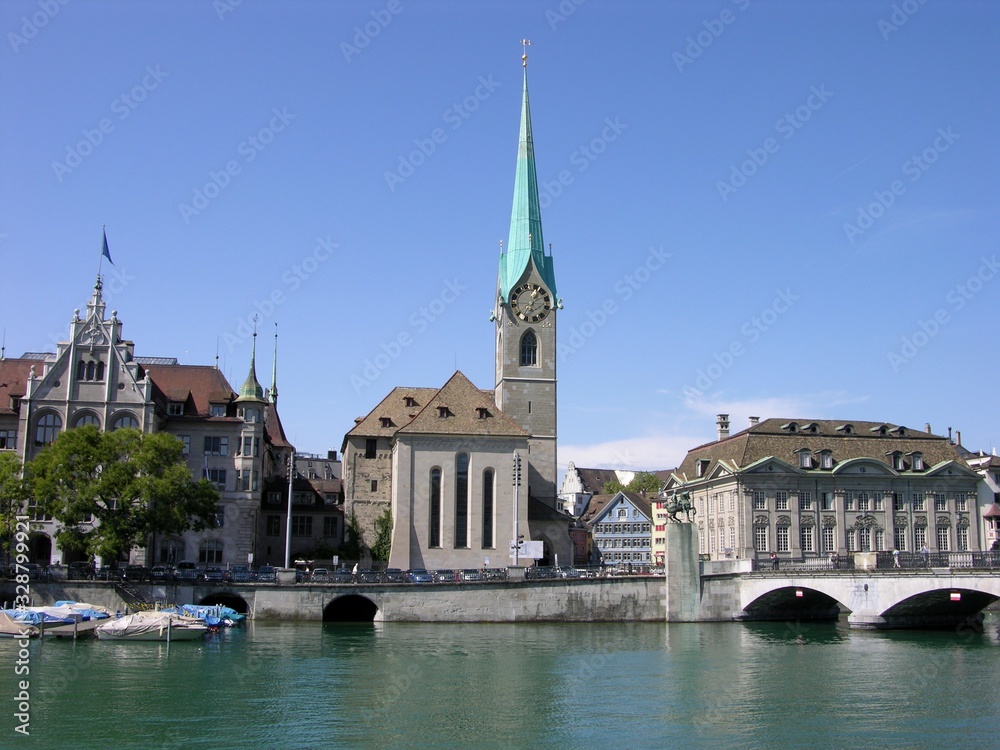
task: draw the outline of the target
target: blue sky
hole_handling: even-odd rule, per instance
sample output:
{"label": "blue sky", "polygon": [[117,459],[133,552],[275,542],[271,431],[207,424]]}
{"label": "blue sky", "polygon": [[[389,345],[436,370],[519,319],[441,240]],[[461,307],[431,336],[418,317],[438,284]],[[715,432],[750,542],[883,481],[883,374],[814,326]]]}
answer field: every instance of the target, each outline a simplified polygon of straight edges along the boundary
{"label": "blue sky", "polygon": [[1000,361],[993,334],[1000,288],[997,237],[1000,6],[992,2],[602,2],[276,2],[191,0],[135,3],[8,0],[1,5],[0,236],[6,354],[53,349],[94,285],[104,224],[115,266],[106,267],[106,295],[142,356],[174,356],[187,365],[219,362],[236,388],[247,374],[252,317],[258,315],[258,375],[268,385],[277,322],[279,407],[288,435],[301,451],[339,449],[344,433],[394,386],[441,386],[457,367],[484,389],[493,386],[493,333],[488,318],[495,292],[498,246],[508,231],[521,92],[520,39],[529,37],[529,85],[546,242],[552,243],[559,293],[559,461],[564,465],[664,468],[678,464],[687,448],[714,438],[716,412],[731,413],[734,432],[751,416],[886,421],[936,431],[961,430],[966,447],[990,450],[1000,439],[990,388]]}

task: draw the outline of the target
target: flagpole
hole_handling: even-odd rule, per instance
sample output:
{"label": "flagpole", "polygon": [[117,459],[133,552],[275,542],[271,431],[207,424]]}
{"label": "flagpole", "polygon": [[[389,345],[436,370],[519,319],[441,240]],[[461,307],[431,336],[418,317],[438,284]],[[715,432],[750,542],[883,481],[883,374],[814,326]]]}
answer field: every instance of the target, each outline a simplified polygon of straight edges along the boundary
{"label": "flagpole", "polygon": [[102,225],[102,236],[103,234],[102,242],[99,259],[98,280],[100,280],[101,275],[102,265],[104,254],[104,249],[106,246],[106,225]]}

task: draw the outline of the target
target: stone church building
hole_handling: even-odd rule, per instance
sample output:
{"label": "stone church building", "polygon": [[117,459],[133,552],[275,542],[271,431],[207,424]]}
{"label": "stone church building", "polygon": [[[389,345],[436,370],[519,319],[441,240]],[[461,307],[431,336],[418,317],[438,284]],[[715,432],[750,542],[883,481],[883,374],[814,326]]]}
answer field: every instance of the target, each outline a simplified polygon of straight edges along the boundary
{"label": "stone church building", "polygon": [[[556,416],[556,318],[562,303],[557,294],[552,255],[545,253],[534,156],[526,68],[509,239],[499,258],[497,290],[491,321],[495,329],[495,382],[493,390],[479,389],[458,371],[441,388],[395,388],[345,436],[342,453],[347,516],[355,513],[368,545],[374,540],[374,518],[391,508],[393,528],[389,567],[427,569],[501,567],[512,565],[510,543],[516,536],[543,543],[544,555],[539,564],[572,563],[571,518],[557,510]],[[520,485],[514,483],[515,461],[520,459]],[[518,565],[533,562],[519,558]]]}

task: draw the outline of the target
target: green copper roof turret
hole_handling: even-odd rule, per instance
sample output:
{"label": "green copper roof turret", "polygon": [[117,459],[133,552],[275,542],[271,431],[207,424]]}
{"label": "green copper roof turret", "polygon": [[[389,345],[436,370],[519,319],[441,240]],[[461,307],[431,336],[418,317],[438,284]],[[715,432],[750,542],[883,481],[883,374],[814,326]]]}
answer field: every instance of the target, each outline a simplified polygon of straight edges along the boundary
{"label": "green copper roof turret", "polygon": [[253,339],[252,353],[249,373],[239,392],[236,402],[251,400],[264,401],[264,393],[261,385],[256,378],[255,367],[255,358],[256,332],[254,332]]}
{"label": "green copper roof turret", "polygon": [[509,237],[507,247],[500,257],[499,278],[500,295],[504,303],[508,302],[511,289],[515,286],[531,262],[554,298],[558,299],[551,256],[545,254],[530,115],[526,67],[525,69],[521,119]]}

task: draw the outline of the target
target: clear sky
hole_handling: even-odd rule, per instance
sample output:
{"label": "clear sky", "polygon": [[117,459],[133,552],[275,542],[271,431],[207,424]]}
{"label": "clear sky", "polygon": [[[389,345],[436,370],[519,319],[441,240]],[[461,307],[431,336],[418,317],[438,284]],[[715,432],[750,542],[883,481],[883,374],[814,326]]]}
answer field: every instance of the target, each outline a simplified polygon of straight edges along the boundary
{"label": "clear sky", "polygon": [[944,434],[953,426],[969,448],[991,450],[1000,440],[992,391],[1000,361],[995,338],[1000,287],[998,256],[1000,5],[988,0],[629,2],[618,0],[346,2],[5,0],[0,6],[0,251],[4,260],[2,324],[8,356],[53,349],[94,285],[104,224],[114,267],[104,264],[107,297],[141,356],[174,356],[187,365],[219,362],[236,389],[246,376],[254,314],[258,315],[258,376],[268,386],[277,322],[279,407],[288,436],[301,451],[339,450],[344,433],[394,386],[440,386],[458,368],[483,389],[493,387],[493,304],[499,242],[507,237],[521,107],[521,38],[529,37],[529,83],[545,237],[552,245],[559,292],[559,463],[649,469],[674,467],[687,449],[715,437],[715,413],[729,412],[736,432],[750,416],[885,421]]}

